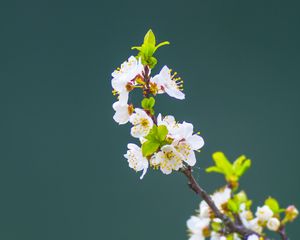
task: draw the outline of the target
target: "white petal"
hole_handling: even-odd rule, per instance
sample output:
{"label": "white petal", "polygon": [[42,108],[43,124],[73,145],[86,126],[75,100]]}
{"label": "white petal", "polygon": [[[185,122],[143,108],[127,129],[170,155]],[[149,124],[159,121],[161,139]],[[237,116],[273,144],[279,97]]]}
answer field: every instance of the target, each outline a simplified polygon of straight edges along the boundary
{"label": "white petal", "polygon": [[[175,98],[181,100],[185,99],[185,94],[178,89],[174,88],[165,88],[166,93],[170,96]],[[172,79],[171,81],[173,81]]]}
{"label": "white petal", "polygon": [[204,145],[204,141],[202,137],[196,134],[195,134],[191,136],[186,139],[186,140],[190,145],[193,150],[197,150],[203,147]]}
{"label": "white petal", "polygon": [[140,125],[136,125],[132,127],[131,130],[131,135],[136,138],[140,138],[145,136],[146,135],[142,126]]}
{"label": "white petal", "polygon": [[251,235],[246,239],[249,240],[259,240],[259,237],[256,235],[253,234]]}
{"label": "white petal", "polygon": [[122,105],[119,101],[113,104],[113,109],[116,111],[113,117],[113,118],[117,123],[122,124],[126,124],[129,120],[130,115],[129,114],[128,107],[127,103],[126,105]]}
{"label": "white petal", "polygon": [[144,162],[144,163],[142,175],[140,177],[141,181],[145,175],[147,171],[148,167],[149,164],[147,160]]}
{"label": "white petal", "polygon": [[191,150],[189,154],[185,160],[186,164],[187,162],[189,166],[194,166],[196,163],[196,159],[194,151]]}
{"label": "white petal", "polygon": [[126,91],[119,92],[119,102],[122,104],[127,104],[129,95],[129,93],[126,89]]}

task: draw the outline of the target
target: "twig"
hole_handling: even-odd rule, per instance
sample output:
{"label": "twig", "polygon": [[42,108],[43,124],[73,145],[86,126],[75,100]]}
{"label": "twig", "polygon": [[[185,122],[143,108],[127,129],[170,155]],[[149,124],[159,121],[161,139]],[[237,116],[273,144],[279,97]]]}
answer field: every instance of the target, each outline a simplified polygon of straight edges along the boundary
{"label": "twig", "polygon": [[285,227],[286,226],[284,226],[280,227],[280,229],[278,231],[279,235],[280,235],[282,240],[288,240],[288,238],[286,234]]}
{"label": "twig", "polygon": [[[247,237],[253,234],[259,236],[259,234],[247,228],[241,224],[235,223],[227,216],[225,214],[221,213],[211,198],[209,194],[207,194],[205,190],[202,189],[195,179],[192,173],[192,169],[191,167],[187,167],[183,169],[182,170],[182,171],[187,178],[188,180],[188,184],[191,189],[205,201],[214,213],[217,218],[221,219],[226,227],[229,231],[231,233],[236,233],[240,234],[243,238],[243,239],[247,239]],[[288,239],[283,239],[286,240]]]}

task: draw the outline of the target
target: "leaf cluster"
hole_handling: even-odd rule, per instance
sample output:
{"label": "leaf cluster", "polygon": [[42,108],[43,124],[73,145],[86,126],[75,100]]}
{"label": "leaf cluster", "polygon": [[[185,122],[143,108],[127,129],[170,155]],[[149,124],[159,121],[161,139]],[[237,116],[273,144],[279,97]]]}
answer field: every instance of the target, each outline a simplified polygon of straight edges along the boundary
{"label": "leaf cluster", "polygon": [[148,157],[152,155],[154,153],[161,147],[167,144],[169,144],[169,140],[168,142],[167,137],[168,132],[167,127],[163,125],[158,126],[154,125],[147,136],[145,137],[146,141],[142,144],[142,152],[143,156]]}
{"label": "leaf cluster", "polygon": [[143,64],[143,65],[147,65],[151,68],[155,68],[154,67],[157,63],[157,59],[153,56],[157,49],[165,45],[171,44],[167,41],[162,42],[157,45],[156,44],[156,38],[152,30],[150,29],[146,34],[144,37],[144,41],[142,45],[140,46],[135,46],[130,49],[134,49],[139,51],[139,52],[137,56],[139,59],[140,57]]}
{"label": "leaf cluster", "polygon": [[205,171],[209,173],[214,172],[218,173],[223,174],[227,182],[233,185],[237,185],[238,183],[239,178],[250,168],[251,164],[251,160],[249,159],[244,155],[242,155],[236,159],[233,163],[230,162],[222,152],[215,152],[212,156],[215,165],[207,168]]}
{"label": "leaf cluster", "polygon": [[151,115],[154,115],[154,111],[155,99],[152,97],[148,98],[144,98],[141,103],[141,105],[143,108],[144,109],[150,112]]}

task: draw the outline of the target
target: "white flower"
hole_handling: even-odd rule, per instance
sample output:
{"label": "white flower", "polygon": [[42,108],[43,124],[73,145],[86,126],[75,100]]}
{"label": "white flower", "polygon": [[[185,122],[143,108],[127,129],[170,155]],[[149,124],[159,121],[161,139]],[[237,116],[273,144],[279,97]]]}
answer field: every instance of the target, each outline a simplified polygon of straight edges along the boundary
{"label": "white flower", "polygon": [[127,153],[125,154],[124,155],[125,159],[126,157],[129,164],[130,165],[128,166],[136,171],[143,171],[142,175],[141,175],[140,179],[142,179],[146,173],[149,165],[148,161],[142,154],[141,148],[139,147],[135,144],[130,143],[127,147],[128,147]]}
{"label": "white flower", "polygon": [[178,125],[178,127],[174,133],[175,140],[174,140],[173,144],[179,153],[180,152],[184,157],[184,161],[189,164],[187,165],[194,166],[196,162],[196,159],[194,151],[196,150],[196,151],[203,147],[204,143],[204,141],[202,137],[197,134],[193,134],[193,126],[191,123],[183,122],[183,123]]}
{"label": "white flower", "polygon": [[248,222],[248,226],[246,225],[248,228],[260,234],[262,233],[263,229],[263,227],[261,226],[258,218],[255,218],[253,219]]}
{"label": "white flower", "polygon": [[129,92],[133,89],[133,87],[135,84],[135,78],[139,75],[141,75],[143,70],[143,66],[141,62],[141,59],[137,60],[134,56],[130,56],[128,60],[123,63],[119,69],[115,70],[112,74],[113,79],[112,79],[111,83],[113,88],[119,95],[119,100],[122,104],[126,104],[128,100],[128,96]]}
{"label": "white flower", "polygon": [[152,120],[147,114],[144,110],[137,108],[135,109],[135,113],[130,116],[129,121],[134,125],[131,129],[131,135],[134,137],[139,138],[143,137],[147,135],[151,129],[153,125],[153,121]]}
{"label": "white flower", "polygon": [[251,211],[247,210],[246,207],[245,203],[242,203],[240,206],[240,211],[239,215],[242,222],[244,226],[248,227],[249,229],[250,225],[249,222],[252,218],[253,220],[253,215]]}
{"label": "white flower", "polygon": [[190,236],[189,240],[204,240],[205,238],[204,230],[209,227],[210,219],[206,218],[200,218],[195,216],[191,216],[190,219],[187,220],[187,225],[188,229],[191,234],[191,238]]}
{"label": "white flower", "polygon": [[222,211],[224,204],[226,204],[231,197],[231,189],[227,187],[216,192],[212,195],[212,199],[217,207]]}
{"label": "white flower", "polygon": [[155,165],[159,165],[161,170],[164,174],[169,174],[174,170],[178,171],[183,165],[182,160],[182,155],[178,153],[176,149],[171,145],[164,145],[159,152],[155,154],[154,158],[151,160],[151,164],[155,166]]}
{"label": "white flower", "polygon": [[159,74],[155,75],[154,77],[150,79],[151,82],[157,85],[158,89],[158,93],[163,93],[165,92],[170,96],[181,100],[185,98],[185,96],[180,89],[177,82],[176,83],[177,79],[173,79],[173,76],[171,76],[171,70],[166,66],[164,66],[161,70]]}
{"label": "white flower", "polygon": [[210,240],[226,240],[226,237],[221,235],[218,233],[214,231],[212,231],[211,234]]}
{"label": "white flower", "polygon": [[199,207],[200,217],[207,218],[211,217],[210,216],[210,209],[206,202],[202,200],[200,203]]}
{"label": "white flower", "polygon": [[249,240],[259,240],[259,237],[257,235],[253,234],[251,235],[246,239]]}
{"label": "white flower", "polygon": [[177,130],[179,125],[177,123],[174,117],[175,116],[170,115],[163,117],[162,116],[160,113],[157,118],[157,124],[158,126],[163,125],[167,127],[168,131],[168,134],[171,138],[172,136],[172,134]]}
{"label": "white flower", "polygon": [[122,124],[126,124],[129,120],[129,118],[133,111],[133,107],[132,105],[124,104],[120,103],[120,101],[118,101],[114,103],[112,107],[116,111],[113,117],[113,118],[117,123]]}
{"label": "white flower", "polygon": [[271,210],[269,206],[265,205],[262,207],[258,207],[256,213],[256,215],[259,221],[264,222],[268,221],[273,215],[273,211]]}
{"label": "white flower", "polygon": [[[217,207],[221,212],[223,212],[223,208],[224,206],[228,201],[231,197],[231,189],[226,187],[226,188],[221,189],[210,196]],[[205,201],[201,201],[200,206],[200,216],[203,217],[209,217],[210,215],[210,208],[208,205]]]}
{"label": "white flower", "polygon": [[269,219],[267,223],[267,226],[269,230],[273,231],[277,231],[279,229],[280,225],[280,221],[276,218],[273,217]]}

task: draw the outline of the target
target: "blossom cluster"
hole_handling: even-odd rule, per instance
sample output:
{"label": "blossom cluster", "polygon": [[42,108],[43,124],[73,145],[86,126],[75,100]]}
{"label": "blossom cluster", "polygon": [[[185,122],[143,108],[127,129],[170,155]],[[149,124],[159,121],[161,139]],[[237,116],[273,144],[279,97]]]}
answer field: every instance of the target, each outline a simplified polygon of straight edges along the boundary
{"label": "blossom cluster", "polygon": [[[277,232],[285,223],[293,221],[298,215],[298,210],[292,205],[284,209],[280,209],[277,201],[272,198],[268,198],[263,206],[257,208],[254,215],[250,208],[252,202],[247,199],[246,194],[242,191],[236,194],[232,189],[227,186],[215,192],[211,197],[213,201],[221,213],[225,214],[239,221],[247,228],[258,234],[253,234],[247,237],[247,240],[260,240],[259,236],[265,236],[264,229]],[[221,219],[215,217],[214,213],[210,208],[205,201],[201,201],[196,215],[191,216],[187,221],[187,226],[190,237],[189,240],[203,240],[207,239],[214,240],[224,240],[228,239],[233,240],[241,240],[242,238],[238,233],[228,233]],[[232,209],[232,204],[235,202],[238,206],[237,210]],[[280,213],[285,212],[285,217],[281,218]]]}
{"label": "blossom cluster", "polygon": [[[159,142],[159,146],[151,155],[143,153],[142,148],[133,143],[129,143],[127,152],[124,156],[128,159],[129,167],[137,171],[143,171],[141,178],[145,175],[149,166],[155,169],[159,169],[165,174],[170,174],[173,170],[177,171],[185,165],[194,166],[196,162],[195,152],[201,149],[204,144],[203,138],[197,133],[195,134],[191,123],[184,122],[180,123],[175,120],[174,116],[169,115],[163,117],[161,113],[156,117],[153,113],[154,102],[150,108],[145,107],[143,108],[134,107],[132,103],[128,103],[129,93],[135,89],[142,89],[144,93],[151,93],[153,96],[165,93],[172,97],[179,99],[184,99],[185,95],[182,91],[182,82],[180,78],[175,78],[175,74],[171,75],[171,70],[165,65],[158,74],[152,77],[150,76],[151,70],[142,64],[141,59],[131,56],[116,70],[112,74],[112,81],[113,93],[118,96],[118,100],[112,105],[115,112],[113,119],[120,124],[125,124],[128,122],[132,123],[131,132],[132,137],[137,138],[141,144],[147,145],[147,138],[150,138],[149,134],[153,128],[163,129],[164,133]],[[150,98],[149,101],[155,102],[154,98]]]}
{"label": "blossom cluster", "polygon": [[[152,71],[158,60],[153,55],[159,47],[169,44],[169,42],[163,42],[157,45],[154,33],[150,29],[145,36],[143,44],[132,48],[139,51],[138,56],[131,56],[125,61],[112,74],[111,84],[113,89],[113,93],[118,99],[112,106],[115,112],[113,118],[118,124],[131,124],[130,134],[137,142],[127,144],[128,149],[124,156],[127,160],[129,167],[138,172],[142,172],[140,178],[142,179],[150,167],[167,175],[180,170],[188,179],[190,188],[204,199],[200,204],[196,215],[192,216],[187,222],[188,231],[190,236],[189,240],[202,240],[206,239],[217,240],[261,240],[266,239],[265,229],[276,232],[286,240],[285,229],[286,223],[291,222],[298,216],[298,210],[293,205],[282,209],[276,199],[269,197],[262,206],[258,207],[254,214],[251,210],[252,201],[248,199],[245,191],[239,191],[239,180],[251,166],[251,160],[244,155],[237,158],[234,162],[230,162],[222,152],[215,152],[212,156],[215,164],[205,170],[209,173],[214,172],[223,175],[226,181],[226,186],[220,189],[210,196],[197,184],[192,174],[192,168],[196,163],[196,157],[195,152],[199,152],[204,145],[204,141],[199,132],[195,132],[193,124],[184,121],[179,123],[172,115],[155,114],[155,97],[159,94],[164,94],[182,101],[185,97],[183,90],[183,81],[178,77],[176,72],[172,73],[172,70],[165,66],[156,74],[152,76]],[[143,98],[139,107],[131,101],[130,95],[135,90],[141,90]]]}

